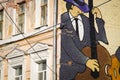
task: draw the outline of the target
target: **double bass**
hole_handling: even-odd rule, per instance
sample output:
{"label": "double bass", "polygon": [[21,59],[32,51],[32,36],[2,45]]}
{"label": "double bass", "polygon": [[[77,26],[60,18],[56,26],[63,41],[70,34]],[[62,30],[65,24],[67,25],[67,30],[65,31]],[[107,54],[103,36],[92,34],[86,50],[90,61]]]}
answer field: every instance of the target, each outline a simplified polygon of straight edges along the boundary
{"label": "double bass", "polygon": [[120,80],[120,62],[116,56],[117,55],[112,55],[111,58],[111,65],[107,65],[107,74],[110,78],[111,76],[111,80]]}
{"label": "double bass", "polygon": [[[105,49],[107,48],[105,48],[101,45],[97,45],[97,57],[98,55],[97,59],[99,63],[100,66],[98,67],[100,68],[99,75],[97,78],[94,78],[91,74],[91,70],[88,68],[86,68],[85,72],[81,73],[78,73],[75,78],[75,80],[111,80],[111,77],[107,74],[105,73],[109,71],[105,71],[109,69],[107,68],[106,70],[106,66],[111,65],[111,58],[108,51]],[[85,47],[82,51],[85,55],[91,58],[91,47]]]}
{"label": "double bass", "polygon": [[92,14],[93,4],[93,0],[89,0],[88,5],[89,3],[90,12],[89,10],[89,15],[90,29],[90,34],[91,46],[86,47],[83,49],[82,50],[83,53],[87,56],[92,59],[97,59],[100,66],[99,65],[100,70],[98,73],[96,69],[93,73],[89,68],[86,68],[85,72],[81,73],[79,73],[75,76],[75,80],[109,80],[112,78],[105,73],[108,71],[105,71],[106,65],[111,65],[111,58],[109,52],[105,49],[107,48],[105,48],[101,45],[96,43],[96,35],[95,33],[96,29],[95,31],[94,20],[94,15]]}
{"label": "double bass", "polygon": [[111,77],[112,79],[113,80],[120,80],[120,47],[119,47],[114,55],[111,56],[111,65],[107,65],[106,69],[107,67],[107,75]]}

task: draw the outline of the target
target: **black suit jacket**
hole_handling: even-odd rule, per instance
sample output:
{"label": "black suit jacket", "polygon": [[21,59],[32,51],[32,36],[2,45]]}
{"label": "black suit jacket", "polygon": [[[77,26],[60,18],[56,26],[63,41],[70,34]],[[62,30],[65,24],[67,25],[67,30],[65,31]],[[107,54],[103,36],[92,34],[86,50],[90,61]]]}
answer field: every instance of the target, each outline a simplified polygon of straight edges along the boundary
{"label": "black suit jacket", "polygon": [[[90,28],[89,21],[88,17],[85,16],[81,14],[79,15],[81,16],[84,28],[84,36],[82,41],[80,41],[78,36],[77,36],[72,24],[69,14],[69,12],[66,12],[61,15],[61,27],[60,25],[61,31],[61,57],[60,61],[61,65],[60,72],[60,80],[69,80],[73,79],[78,72],[84,72],[84,71],[86,67],[86,63],[89,58],[82,53],[81,51],[84,47],[89,46],[90,46]],[[108,44],[108,43],[105,32],[104,25],[104,21],[102,19],[96,18],[96,22],[98,27],[98,34],[96,31],[96,40],[97,38],[96,42],[101,41],[107,44]]]}

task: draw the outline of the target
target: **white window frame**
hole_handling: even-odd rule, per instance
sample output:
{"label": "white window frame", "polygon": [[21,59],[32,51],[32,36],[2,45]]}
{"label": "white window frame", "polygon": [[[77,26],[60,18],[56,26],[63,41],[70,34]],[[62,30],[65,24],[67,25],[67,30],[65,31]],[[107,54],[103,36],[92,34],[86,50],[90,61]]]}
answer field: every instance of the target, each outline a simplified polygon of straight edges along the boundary
{"label": "white window frame", "polygon": [[[8,64],[9,62],[8,69],[8,80],[15,80],[15,67],[20,66],[21,64],[22,68],[22,80],[25,80],[25,67],[24,58],[22,57],[17,57],[13,59],[8,59]],[[18,59],[17,60],[17,58],[18,58]],[[21,59],[21,60],[20,61],[20,59]]]}
{"label": "white window frame", "polygon": [[2,20],[0,20],[0,23],[2,23],[2,26],[1,31],[2,29],[0,36],[1,34],[0,40],[4,39],[3,38],[3,30],[4,26],[3,28],[4,24],[3,26],[4,22],[4,9],[1,9],[0,12],[2,12]]}
{"label": "white window frame", "polygon": [[18,80],[22,80],[23,74],[22,76],[23,72],[21,71],[22,72],[21,75],[17,74],[16,76],[16,73],[17,69],[16,68],[22,67],[22,71],[23,69],[22,65],[18,65],[20,66],[16,66],[14,67],[15,71],[15,79],[18,78],[20,79]]}
{"label": "white window frame", "polygon": [[[34,54],[31,54],[31,78],[30,76],[31,80],[38,80],[38,64],[39,66],[38,62],[42,62],[40,61],[46,60],[46,80],[49,80],[48,71],[47,73],[48,69],[48,66],[47,68],[48,62],[48,57],[46,56],[47,57],[42,57],[42,60],[38,57],[38,55],[42,53],[42,55],[46,53],[46,50],[44,53],[44,51],[40,53],[36,53],[38,54],[37,56],[35,52]],[[36,58],[36,59],[35,60],[35,58]]]}
{"label": "white window frame", "polygon": [[0,68],[0,80],[2,80],[1,78],[2,76],[1,77],[2,73],[1,74],[2,70]]}
{"label": "white window frame", "polygon": [[[42,0],[40,0],[41,1],[40,9],[41,9],[41,21],[40,21],[41,26],[44,26],[47,25],[48,14],[47,14],[48,13],[48,0],[46,0],[47,1],[46,4],[45,3],[42,4]],[[44,14],[45,15],[45,20],[46,20],[46,22],[44,23],[44,21],[42,20],[42,9],[44,7],[45,11],[46,14]],[[43,0],[44,2],[45,0]],[[47,11],[46,11],[47,10]],[[43,21],[43,22],[42,21]],[[42,22],[42,23],[41,23]]]}
{"label": "white window frame", "polygon": [[[47,9],[47,22],[46,25],[41,25],[41,12],[42,10],[41,10],[41,0],[35,0],[35,3],[36,5],[35,5],[35,8],[36,10],[35,13],[37,14],[35,15],[35,28],[37,29],[37,28],[41,28],[41,27],[47,27],[48,24],[48,9]],[[48,2],[49,0],[47,1],[47,5],[48,5]],[[48,8],[48,7],[47,7]]]}
{"label": "white window frame", "polygon": [[[47,60],[42,60],[38,62],[37,61],[38,69],[38,77],[39,77],[39,73],[43,73],[43,79],[43,80],[47,80],[45,79],[44,78],[45,78],[44,75],[46,76],[47,79],[47,77],[45,73],[46,72],[47,74],[47,64],[46,62],[46,66],[45,65],[46,69],[44,70],[39,71],[39,63],[43,63],[41,62],[43,61],[47,62],[45,61]],[[38,79],[39,79],[40,78],[38,78]]]}
{"label": "white window frame", "polygon": [[[16,24],[17,20],[16,19],[17,13],[15,8],[13,8],[13,20]],[[13,25],[13,31],[12,35],[16,35],[16,27],[14,23]]]}
{"label": "white window frame", "polygon": [[[13,36],[20,35],[21,33],[21,32],[17,34],[16,31],[17,29],[18,31],[19,26],[18,28],[19,24],[18,22],[19,18],[18,20],[19,16],[19,12],[18,14],[16,9],[13,9],[14,15],[13,19],[15,23],[18,23],[15,25],[14,23],[13,25],[14,29],[13,27]],[[23,31],[24,29],[23,33],[26,33],[26,9],[25,4],[27,3],[19,3],[17,4],[19,7],[19,4],[24,4],[24,11],[25,9],[24,16],[24,28]],[[17,16],[17,20],[16,18]],[[17,27],[16,26],[17,25]]]}
{"label": "white window frame", "polygon": [[[30,80],[38,80],[38,62],[42,61],[42,60],[46,60],[46,80],[50,80],[50,75],[48,71],[49,71],[49,68],[47,66],[50,65],[50,62],[49,62],[50,60],[49,60],[49,50],[48,50],[48,45],[42,44],[41,43],[38,43],[32,46],[32,48],[28,49],[27,53],[30,54],[31,58],[30,58],[30,61],[31,61],[30,67],[31,66],[31,75],[30,75]],[[34,50],[33,50],[34,47]],[[34,50],[36,50],[34,51]],[[36,52],[35,51],[36,51]],[[34,66],[33,66],[34,65]]]}
{"label": "white window frame", "polygon": [[3,80],[3,72],[4,74],[3,69],[4,68],[2,64],[2,58],[0,56],[0,69],[1,73],[0,76],[0,80]]}
{"label": "white window frame", "polygon": [[15,67],[20,66],[21,64],[22,68],[22,80],[25,80],[25,68],[26,70],[25,66],[25,62],[24,59],[25,61],[24,56],[24,52],[23,51],[18,49],[15,49],[9,53],[8,54],[6,58],[8,59],[8,80],[15,80]]}

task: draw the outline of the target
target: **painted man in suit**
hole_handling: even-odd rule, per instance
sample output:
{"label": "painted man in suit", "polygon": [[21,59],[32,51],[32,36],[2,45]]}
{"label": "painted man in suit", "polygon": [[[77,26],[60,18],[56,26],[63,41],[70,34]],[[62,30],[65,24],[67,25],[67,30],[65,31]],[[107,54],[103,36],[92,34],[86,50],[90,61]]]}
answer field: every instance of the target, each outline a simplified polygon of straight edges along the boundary
{"label": "painted man in suit", "polygon": [[[79,72],[80,73],[84,72],[86,68],[87,67],[91,69],[93,71],[95,71],[95,68],[98,72],[99,70],[99,65],[97,60],[95,59],[91,59],[83,54],[81,51],[84,47],[92,45],[90,43],[90,31],[89,18],[82,14],[89,12],[89,8],[87,4],[83,1],[85,0],[63,0],[67,2],[66,3],[67,12],[63,13],[61,16],[61,25],[60,27],[62,32],[61,33],[61,54],[60,65],[61,63],[60,72],[60,80],[74,80],[75,75]],[[107,44],[109,44],[108,43],[105,32],[104,25],[104,20],[102,18],[100,10],[98,8],[94,8],[92,12],[95,14],[96,18],[95,18],[98,29],[98,32],[96,32],[96,37],[97,41],[95,42],[101,41]],[[75,26],[77,25],[78,27]],[[77,20],[77,24],[76,22]],[[80,31],[77,31],[78,30]]]}

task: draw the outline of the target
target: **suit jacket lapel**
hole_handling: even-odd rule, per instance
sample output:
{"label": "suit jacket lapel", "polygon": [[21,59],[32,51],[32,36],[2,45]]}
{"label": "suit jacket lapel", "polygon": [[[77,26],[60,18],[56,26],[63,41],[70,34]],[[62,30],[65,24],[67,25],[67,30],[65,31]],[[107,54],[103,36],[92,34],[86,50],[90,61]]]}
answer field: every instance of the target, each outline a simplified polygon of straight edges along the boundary
{"label": "suit jacket lapel", "polygon": [[88,17],[87,17],[82,14],[80,14],[81,18],[82,18],[82,22],[84,27],[84,35],[83,40],[88,42],[90,38],[90,28],[89,21]]}
{"label": "suit jacket lapel", "polygon": [[67,28],[71,31],[72,31],[74,32],[70,35],[73,35],[72,40],[73,38],[73,41],[78,48],[80,47],[80,40],[78,36],[77,37],[76,32],[74,28],[73,27],[69,14],[69,12],[66,13],[67,18],[66,16],[67,20],[66,18],[67,21],[66,22]]}
{"label": "suit jacket lapel", "polygon": [[73,31],[73,33],[75,33],[75,29],[73,27],[69,14],[69,12],[67,12],[66,14],[67,18],[66,16],[67,20],[66,18],[67,21],[66,22],[68,29]]}

